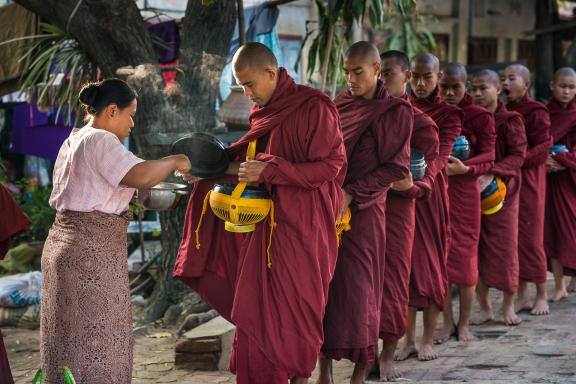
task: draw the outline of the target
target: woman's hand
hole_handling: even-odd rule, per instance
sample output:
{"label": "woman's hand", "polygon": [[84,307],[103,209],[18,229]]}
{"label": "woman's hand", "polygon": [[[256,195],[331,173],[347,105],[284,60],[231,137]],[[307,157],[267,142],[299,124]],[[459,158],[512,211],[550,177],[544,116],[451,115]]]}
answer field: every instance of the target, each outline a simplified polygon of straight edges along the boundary
{"label": "woman's hand", "polygon": [[175,171],[181,174],[187,174],[190,169],[191,169],[191,165],[190,161],[187,156],[183,154],[179,154],[174,156],[176,162]]}
{"label": "woman's hand", "polygon": [[469,167],[464,164],[461,160],[455,157],[451,156],[450,156],[448,160],[449,161],[446,167],[447,173],[448,176],[457,175],[461,175],[465,174],[469,171]]}

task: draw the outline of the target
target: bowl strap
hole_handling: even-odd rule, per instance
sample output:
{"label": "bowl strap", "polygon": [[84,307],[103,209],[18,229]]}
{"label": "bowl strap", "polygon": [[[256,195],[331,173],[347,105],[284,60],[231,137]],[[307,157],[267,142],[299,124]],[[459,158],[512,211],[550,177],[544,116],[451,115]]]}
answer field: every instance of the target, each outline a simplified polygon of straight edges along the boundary
{"label": "bowl strap", "polygon": [[199,251],[200,247],[199,232],[203,218],[205,214],[207,209],[207,205],[212,191],[210,190],[209,190],[206,195],[204,199],[203,204],[201,215],[199,219],[197,227],[195,231],[196,241],[196,247]]}

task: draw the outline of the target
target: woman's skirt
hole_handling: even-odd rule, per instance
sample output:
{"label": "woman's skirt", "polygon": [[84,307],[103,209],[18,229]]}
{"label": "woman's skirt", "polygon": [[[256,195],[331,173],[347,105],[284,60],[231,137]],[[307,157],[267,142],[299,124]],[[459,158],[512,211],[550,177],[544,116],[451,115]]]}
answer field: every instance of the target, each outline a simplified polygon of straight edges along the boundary
{"label": "woman's skirt", "polygon": [[45,245],[42,257],[42,273],[43,277],[41,307],[41,363],[46,375],[46,384],[64,383],[62,372],[63,366],[70,369],[77,383],[104,384],[122,384],[131,382],[133,341],[132,334],[132,321],[127,264],[126,234],[128,221],[120,216],[98,212],[81,212],[66,211],[58,213]]}

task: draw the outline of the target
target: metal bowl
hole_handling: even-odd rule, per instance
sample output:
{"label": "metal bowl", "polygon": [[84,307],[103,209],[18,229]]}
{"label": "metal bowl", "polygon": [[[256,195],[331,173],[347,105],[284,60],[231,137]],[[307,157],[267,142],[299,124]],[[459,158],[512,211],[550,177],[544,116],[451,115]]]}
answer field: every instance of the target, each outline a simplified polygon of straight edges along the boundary
{"label": "metal bowl", "polygon": [[163,211],[170,210],[176,208],[182,197],[190,192],[187,185],[174,183],[162,182],[149,189],[139,190],[138,193],[138,199],[145,208],[150,210]]}

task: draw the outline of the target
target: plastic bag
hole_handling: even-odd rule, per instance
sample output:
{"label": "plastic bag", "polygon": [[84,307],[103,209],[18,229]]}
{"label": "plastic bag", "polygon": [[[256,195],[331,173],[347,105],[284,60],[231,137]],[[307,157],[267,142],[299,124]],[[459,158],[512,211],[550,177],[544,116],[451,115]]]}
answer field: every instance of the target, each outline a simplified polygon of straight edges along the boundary
{"label": "plastic bag", "polygon": [[40,303],[41,285],[41,281],[42,279],[40,270],[32,272],[14,275],[0,278],[0,306],[5,307],[23,307]]}

